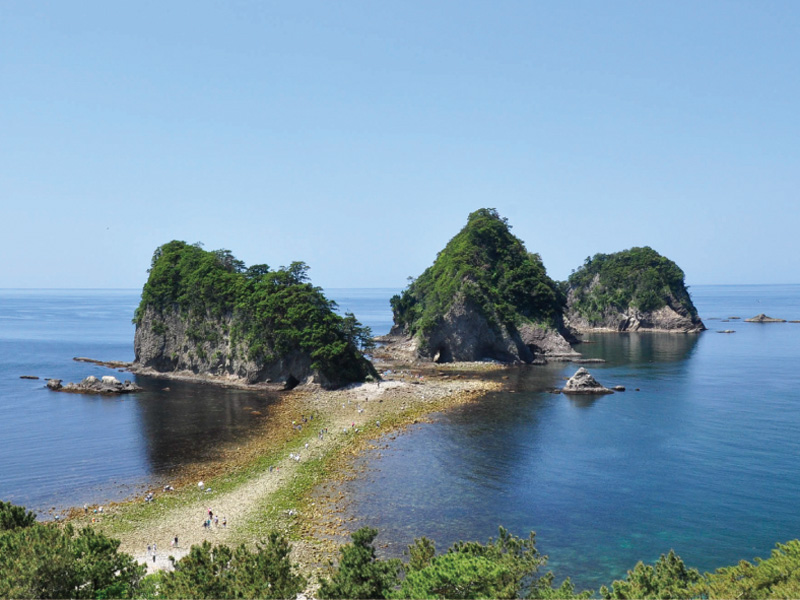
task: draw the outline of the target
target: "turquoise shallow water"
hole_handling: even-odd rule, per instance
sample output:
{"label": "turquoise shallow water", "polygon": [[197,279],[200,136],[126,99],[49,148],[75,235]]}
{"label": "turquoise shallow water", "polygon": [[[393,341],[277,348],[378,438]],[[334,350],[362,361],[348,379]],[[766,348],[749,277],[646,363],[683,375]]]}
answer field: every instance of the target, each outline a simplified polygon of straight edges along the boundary
{"label": "turquoise shallow water", "polygon": [[[693,566],[706,570],[767,554],[776,542],[800,537],[800,370],[800,324],[755,324],[707,320],[710,331],[700,335],[613,334],[592,336],[579,350],[587,356],[605,358],[608,362],[588,367],[604,385],[625,385],[629,391],[608,396],[576,399],[544,392],[547,387],[560,385],[578,366],[561,364],[511,369],[505,393],[493,394],[480,402],[439,416],[434,423],[418,425],[365,458],[369,475],[347,485],[357,525],[378,526],[387,555],[399,555],[412,538],[424,535],[435,540],[440,550],[460,539],[487,540],[501,524],[520,536],[535,530],[540,550],[550,556],[550,565],[559,577],[570,576],[578,586],[595,588],[621,576],[639,560],[653,561],[672,548]],[[800,319],[800,286],[712,286],[693,288],[693,297],[703,318],[749,317],[761,312],[788,319]],[[735,329],[735,334],[716,334],[715,329]]]}
{"label": "turquoise shallow water", "polygon": [[[775,542],[800,537],[800,369],[800,324],[751,324],[711,319],[764,314],[800,320],[800,285],[783,286],[697,286],[690,291],[710,331],[700,335],[602,335],[579,348],[585,355],[606,358],[606,364],[588,366],[603,384],[627,386],[628,392],[592,399],[572,399],[542,392],[578,368],[568,364],[516,368],[506,372],[508,390],[409,430],[376,454],[367,454],[368,475],[349,484],[356,524],[377,525],[385,552],[396,555],[416,536],[427,535],[442,549],[457,539],[488,539],[501,523],[520,536],[536,530],[538,543],[559,576],[570,576],[581,586],[594,588],[624,574],[638,559],[652,561],[672,547],[690,564],[705,570],[768,554]],[[118,373],[71,360],[73,356],[129,360],[133,358],[131,317],[138,300],[138,290],[0,290],[0,497],[39,510],[107,500],[136,493],[154,481],[166,481],[182,464],[214,458],[221,448],[254,432],[274,399],[265,395],[139,378],[145,392],[121,399],[55,394],[44,389],[44,382],[18,379],[23,374],[78,380],[89,374]],[[380,335],[392,326],[388,299],[396,290],[338,290],[327,291],[343,311],[351,311]],[[735,334],[715,334],[714,329],[736,329]]]}

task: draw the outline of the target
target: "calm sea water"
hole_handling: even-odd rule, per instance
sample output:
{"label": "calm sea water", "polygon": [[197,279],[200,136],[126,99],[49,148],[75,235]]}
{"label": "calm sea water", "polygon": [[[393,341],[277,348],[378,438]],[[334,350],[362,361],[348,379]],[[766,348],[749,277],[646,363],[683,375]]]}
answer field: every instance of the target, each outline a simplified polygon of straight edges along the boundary
{"label": "calm sea water", "polygon": [[[87,503],[102,503],[131,496],[149,485],[167,483],[181,466],[216,458],[224,446],[252,434],[263,418],[252,411],[266,413],[276,397],[265,394],[141,377],[134,378],[144,392],[118,397],[54,393],[45,388],[45,376],[76,382],[87,376],[115,375],[121,380],[132,375],[71,359],[79,355],[104,360],[134,360],[132,314],[139,301],[140,290],[22,290],[0,289],[0,500],[22,504],[39,513]],[[392,321],[387,299],[397,290],[355,290],[332,290],[328,295],[339,302],[342,311],[354,311],[371,325],[376,333],[387,333]],[[19,379],[21,375],[40,376],[40,380]]]}
{"label": "calm sea water", "polygon": [[[589,368],[603,384],[624,384],[630,391],[602,397],[577,399],[544,393],[578,367],[563,363],[500,372],[509,391],[445,414],[387,442],[388,448],[364,456],[369,474],[348,485],[358,525],[377,525],[388,554],[399,555],[412,538],[426,534],[442,549],[457,539],[486,540],[502,524],[520,536],[536,530],[539,549],[547,554],[558,576],[570,576],[580,586],[594,588],[624,574],[638,560],[652,561],[673,547],[688,563],[706,570],[769,553],[775,542],[800,537],[800,369],[800,324],[754,324],[710,319],[764,314],[800,320],[800,285],[785,286],[696,286],[690,292],[710,331],[698,336],[641,334],[595,336],[579,351],[608,361]],[[137,377],[145,392],[120,398],[49,393],[42,381],[21,380],[20,374],[76,381],[90,374],[127,376],[98,366],[71,361],[73,356],[128,360],[133,358],[131,317],[139,296],[139,290],[0,290],[0,497],[38,510],[111,500],[139,492],[142,486],[167,480],[183,464],[214,458],[224,445],[252,434],[260,422],[253,409],[267,413],[273,396]],[[351,311],[379,335],[392,326],[388,299],[396,290],[339,290],[327,290],[343,311]],[[714,329],[735,329],[735,334],[715,334]]]}
{"label": "calm sea water", "polygon": [[[608,360],[588,367],[604,385],[626,385],[628,392],[586,399],[546,393],[545,388],[559,385],[578,368],[570,364],[524,367],[501,373],[510,392],[494,394],[480,402],[439,416],[432,424],[419,425],[364,458],[369,475],[348,485],[356,524],[378,526],[387,554],[398,556],[414,537],[426,535],[441,549],[460,539],[488,540],[501,524],[522,537],[535,530],[539,549],[550,556],[550,565],[559,577],[570,576],[579,587],[594,588],[624,575],[638,560],[653,561],[673,548],[688,564],[707,570],[768,554],[775,543],[800,536],[800,324],[756,324],[707,320],[709,331],[699,335],[596,335],[578,349],[585,355]],[[702,318],[749,317],[761,312],[787,319],[800,319],[800,285],[784,286],[697,286],[691,291]],[[715,333],[716,329],[735,329],[733,334]]]}

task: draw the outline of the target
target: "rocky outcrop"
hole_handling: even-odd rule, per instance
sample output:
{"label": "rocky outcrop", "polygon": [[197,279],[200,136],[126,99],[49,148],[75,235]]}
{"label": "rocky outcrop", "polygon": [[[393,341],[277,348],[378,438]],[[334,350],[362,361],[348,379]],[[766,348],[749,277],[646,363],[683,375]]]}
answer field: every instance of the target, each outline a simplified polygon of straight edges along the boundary
{"label": "rocky outcrop", "polygon": [[743,320],[746,322],[757,323],[785,323],[787,320],[777,318],[773,318],[769,317],[763,313],[762,313],[754,317]]}
{"label": "rocky outcrop", "polygon": [[570,335],[562,320],[564,298],[557,284],[548,277],[540,257],[527,251],[521,241],[510,233],[507,221],[493,209],[481,209],[470,214],[466,225],[437,256],[432,266],[427,269],[400,294],[391,299],[395,324],[392,331],[395,336],[409,336],[416,348],[418,358],[437,362],[494,360],[506,362],[542,363],[549,357],[576,357],[580,355],[570,347]]}
{"label": "rocky outcrop", "polygon": [[318,383],[327,387],[335,384],[312,368],[312,359],[308,353],[295,352],[272,361],[260,361],[249,357],[249,345],[237,341],[229,334],[236,323],[231,315],[219,318],[208,315],[202,319],[195,316],[182,315],[178,310],[170,311],[147,307],[142,313],[134,335],[135,360],[131,370],[141,373],[169,373],[182,372],[215,376],[250,384],[259,383],[274,383],[289,389],[301,383]]}
{"label": "rocky outcrop", "polygon": [[497,321],[488,319],[484,311],[473,302],[461,298],[456,300],[439,321],[426,335],[417,338],[417,349],[419,357],[437,362],[496,360],[503,362],[542,362],[548,358],[566,358],[579,357],[565,337],[554,328],[527,323],[515,327],[501,324],[497,325]]}
{"label": "rocky outcrop", "polygon": [[641,331],[694,333],[706,330],[685,286],[683,271],[673,262],[648,247],[627,250],[613,254],[597,254],[571,275],[567,283],[566,309],[564,319],[568,326],[579,333],[600,331],[615,332],[632,332]]}
{"label": "rocky outcrop", "polygon": [[585,368],[581,367],[567,382],[562,391],[565,394],[611,394],[613,391],[601,385]]}
{"label": "rocky outcrop", "polygon": [[124,394],[141,391],[140,387],[128,380],[121,382],[115,377],[111,376],[104,376],[99,379],[94,376],[89,376],[78,383],[69,383],[63,386],[60,379],[49,379],[47,383],[47,388],[56,391],[75,393],[94,394],[113,395]]}
{"label": "rocky outcrop", "polygon": [[317,383],[330,389],[378,375],[360,350],[369,341],[369,332],[351,315],[343,317],[334,312],[335,305],[325,298],[321,290],[308,283],[306,264],[298,263],[274,271],[264,264],[247,267],[227,250],[205,251],[197,244],[173,241],[158,248],[154,254],[148,279],[142,291],[142,300],[134,315],[136,327],[134,339],[135,360],[130,370],[137,373],[216,381],[221,383],[270,384],[290,389],[301,383]]}
{"label": "rocky outcrop", "polygon": [[653,310],[643,311],[637,307],[630,305],[620,308],[613,305],[604,306],[596,315],[588,316],[575,308],[576,290],[570,289],[567,296],[567,308],[564,319],[566,325],[578,333],[599,332],[636,332],[641,331],[687,333],[696,333],[706,330],[705,326],[697,315],[693,315],[671,295],[665,295],[664,299],[665,305]]}

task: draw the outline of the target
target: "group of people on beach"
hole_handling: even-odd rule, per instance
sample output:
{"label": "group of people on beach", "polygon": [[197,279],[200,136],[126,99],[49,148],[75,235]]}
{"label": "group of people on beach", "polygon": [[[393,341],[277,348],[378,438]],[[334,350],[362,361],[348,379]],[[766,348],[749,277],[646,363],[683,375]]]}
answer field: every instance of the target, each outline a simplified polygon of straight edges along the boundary
{"label": "group of people on beach", "polygon": [[[207,510],[207,517],[205,520],[204,518],[203,527],[207,529],[211,527],[213,521],[213,525],[218,527],[220,522],[218,515],[214,515],[212,509],[209,507]],[[222,524],[223,528],[227,528],[227,519],[223,515],[222,520]]]}

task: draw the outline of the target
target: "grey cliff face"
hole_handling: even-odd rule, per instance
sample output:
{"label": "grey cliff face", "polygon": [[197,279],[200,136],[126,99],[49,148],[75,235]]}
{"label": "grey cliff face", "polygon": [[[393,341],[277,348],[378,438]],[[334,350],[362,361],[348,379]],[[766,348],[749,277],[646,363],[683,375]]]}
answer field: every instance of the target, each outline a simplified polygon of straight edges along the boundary
{"label": "grey cliff face", "polygon": [[249,358],[249,349],[243,341],[234,341],[230,335],[235,321],[230,315],[217,319],[207,316],[202,321],[202,335],[198,336],[196,329],[197,317],[190,319],[180,314],[177,310],[159,312],[149,306],[144,312],[136,329],[134,339],[135,369],[166,373],[179,371],[225,377],[231,380],[250,384],[260,382],[283,383],[289,388],[299,383],[318,383],[327,387],[332,383],[311,367],[311,357],[299,352],[271,362],[259,362]]}
{"label": "grey cliff face", "polygon": [[457,299],[434,329],[425,336],[424,341],[418,344],[418,353],[421,358],[441,362],[464,361],[477,361],[489,358],[507,362],[519,361],[529,363],[544,360],[547,356],[570,357],[578,356],[563,335],[554,329],[527,323],[513,330],[502,325],[494,327],[477,307],[469,301]]}
{"label": "grey cliff face", "polygon": [[[706,329],[699,316],[692,316],[688,310],[671,294],[664,297],[666,305],[653,311],[642,311],[634,306],[628,306],[621,310],[611,306],[605,306],[599,318],[589,319],[578,311],[576,307],[577,290],[569,289],[567,296],[567,306],[564,317],[565,325],[578,332],[630,332],[643,331],[689,333],[698,333]],[[599,283],[596,276],[589,288],[590,290]]]}

